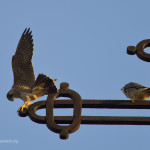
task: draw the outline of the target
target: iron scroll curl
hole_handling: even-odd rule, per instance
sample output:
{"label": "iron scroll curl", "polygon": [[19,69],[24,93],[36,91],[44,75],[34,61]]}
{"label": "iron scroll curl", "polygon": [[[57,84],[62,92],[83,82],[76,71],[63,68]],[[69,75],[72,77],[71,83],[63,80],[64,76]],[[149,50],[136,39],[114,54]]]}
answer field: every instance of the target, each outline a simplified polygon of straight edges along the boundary
{"label": "iron scroll curl", "polygon": [[135,46],[128,46],[127,49],[127,54],[132,55],[136,54],[141,60],[145,61],[150,62],[150,54],[149,54],[144,51],[145,48],[150,47],[150,39],[146,39],[141,41],[137,44],[136,48]]}

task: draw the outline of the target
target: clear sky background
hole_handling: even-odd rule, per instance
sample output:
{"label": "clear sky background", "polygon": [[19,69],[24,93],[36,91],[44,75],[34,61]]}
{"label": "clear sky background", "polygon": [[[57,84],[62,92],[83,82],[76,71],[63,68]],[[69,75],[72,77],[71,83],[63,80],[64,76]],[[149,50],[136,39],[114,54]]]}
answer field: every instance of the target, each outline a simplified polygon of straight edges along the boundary
{"label": "clear sky background", "polygon": [[[110,150],[108,149],[121,150],[134,149],[139,150],[143,149],[148,150],[150,146],[150,126],[143,126],[91,125],[81,125],[78,131],[70,135],[68,140],[60,140],[59,135],[54,133],[47,129],[46,125],[37,124],[31,121],[28,117],[24,118],[18,117],[17,110],[24,102],[18,99],[13,102],[7,101],[6,94],[10,89],[13,83],[13,76],[11,66],[11,59],[15,52],[18,43],[22,33],[26,27],[30,27],[33,33],[34,45],[34,51],[33,62],[36,77],[39,73],[43,73],[53,78],[59,79],[56,83],[59,88],[60,82],[68,82],[71,88],[79,93],[83,99],[99,99],[128,100],[120,89],[127,83],[133,81],[146,86],[150,86],[150,64],[141,60],[135,56],[127,55],[126,50],[127,46],[131,45],[135,45],[142,40],[146,39],[150,39],[150,0],[127,0],[123,1],[117,0],[55,0],[42,0],[44,1],[30,0],[23,1],[17,0],[6,0],[0,2],[0,63],[1,73],[0,78],[1,88],[0,93],[1,97],[0,106],[0,116],[1,120],[0,131],[0,140],[18,140],[18,144],[10,144],[0,143],[0,148],[22,150],[31,149],[49,149],[56,150],[63,149],[68,150],[87,149],[85,150],[97,149]],[[150,110],[95,110],[97,109],[87,110],[83,109],[82,115],[113,116],[150,116]],[[55,110],[55,114],[58,115],[72,115],[72,110],[68,111],[62,110]],[[45,110],[40,110],[39,114],[45,114]],[[39,99],[40,100],[45,100],[46,96]],[[149,50],[147,47],[147,53]]]}

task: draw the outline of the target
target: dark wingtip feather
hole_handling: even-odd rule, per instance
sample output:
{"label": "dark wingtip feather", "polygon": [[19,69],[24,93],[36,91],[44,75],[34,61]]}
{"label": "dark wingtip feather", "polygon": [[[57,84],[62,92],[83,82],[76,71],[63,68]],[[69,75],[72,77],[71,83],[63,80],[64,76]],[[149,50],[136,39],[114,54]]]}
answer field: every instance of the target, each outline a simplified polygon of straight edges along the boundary
{"label": "dark wingtip feather", "polygon": [[29,34],[30,28],[27,28],[29,29],[25,32]]}
{"label": "dark wingtip feather", "polygon": [[31,35],[32,33],[33,32],[29,30],[31,29],[26,27],[23,33],[23,35],[27,34]]}
{"label": "dark wingtip feather", "polygon": [[23,33],[24,35],[26,33],[27,29],[26,27]]}

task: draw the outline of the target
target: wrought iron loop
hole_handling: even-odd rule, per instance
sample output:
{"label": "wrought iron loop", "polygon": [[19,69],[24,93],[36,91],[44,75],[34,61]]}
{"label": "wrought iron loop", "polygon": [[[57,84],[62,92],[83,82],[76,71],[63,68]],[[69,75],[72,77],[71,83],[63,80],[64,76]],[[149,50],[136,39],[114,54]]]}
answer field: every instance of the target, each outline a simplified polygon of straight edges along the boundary
{"label": "wrought iron loop", "polygon": [[[59,133],[60,133],[60,138],[63,139],[67,139],[69,135],[69,133],[72,133],[76,131],[80,126],[81,119],[82,101],[80,95],[74,91],[69,89],[69,84],[67,83],[63,83],[60,85],[60,89],[58,93],[54,94],[52,94],[48,95],[47,101],[46,104],[46,124],[48,128],[54,132]],[[60,97],[67,97],[72,99],[74,104],[74,111],[72,123],[68,126],[61,126],[56,124],[54,120],[53,110],[54,108],[54,100]]]}
{"label": "wrought iron loop", "polygon": [[[49,129],[54,132],[60,134],[60,138],[63,139],[67,139],[69,136],[69,134],[75,132],[80,127],[81,119],[82,101],[82,100],[79,94],[76,92],[70,89],[69,88],[69,84],[67,83],[61,83],[59,92],[57,93],[49,94],[47,100],[48,101],[43,101],[37,102],[29,106],[28,110],[24,111],[20,116],[24,117],[28,115],[32,121],[36,122],[37,123],[46,124]],[[54,105],[54,101],[60,97],[67,97],[72,99],[74,107],[74,112],[70,125],[66,126],[61,126],[55,123],[54,114],[53,116]],[[36,114],[36,111],[44,108],[46,108],[46,116],[40,116]]]}
{"label": "wrought iron loop", "polygon": [[133,55],[136,54],[140,59],[145,61],[150,62],[150,54],[149,54],[145,52],[144,53],[144,49],[147,47],[150,47],[150,39],[145,39],[147,40],[144,40],[138,43],[136,47],[134,46],[128,46],[127,48],[127,52],[129,55]]}

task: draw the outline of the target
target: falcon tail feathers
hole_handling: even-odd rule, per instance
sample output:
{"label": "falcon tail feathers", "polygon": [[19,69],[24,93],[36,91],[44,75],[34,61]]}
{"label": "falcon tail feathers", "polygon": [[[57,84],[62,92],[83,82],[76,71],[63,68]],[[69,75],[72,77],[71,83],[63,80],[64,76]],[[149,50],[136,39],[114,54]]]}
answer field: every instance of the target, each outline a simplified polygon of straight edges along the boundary
{"label": "falcon tail feathers", "polygon": [[39,74],[34,84],[33,88],[34,92],[35,90],[42,91],[44,95],[45,94],[54,93],[58,92],[57,86],[55,84],[55,80],[51,78],[46,76],[47,75],[41,74]]}

